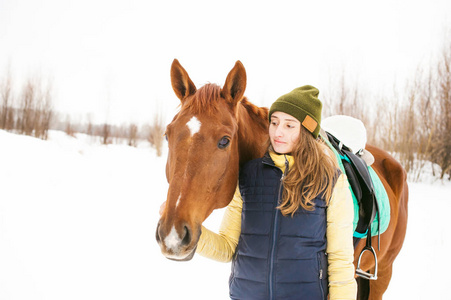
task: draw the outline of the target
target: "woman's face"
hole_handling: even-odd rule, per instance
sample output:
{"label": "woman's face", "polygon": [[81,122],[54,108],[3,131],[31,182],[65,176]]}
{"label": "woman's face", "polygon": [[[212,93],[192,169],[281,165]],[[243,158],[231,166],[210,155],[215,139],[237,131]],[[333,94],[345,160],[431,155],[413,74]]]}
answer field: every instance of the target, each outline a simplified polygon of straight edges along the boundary
{"label": "woman's face", "polygon": [[271,116],[269,131],[270,141],[275,152],[282,154],[286,154],[291,153],[293,149],[295,144],[299,138],[301,126],[300,122],[295,118],[287,113],[276,111]]}

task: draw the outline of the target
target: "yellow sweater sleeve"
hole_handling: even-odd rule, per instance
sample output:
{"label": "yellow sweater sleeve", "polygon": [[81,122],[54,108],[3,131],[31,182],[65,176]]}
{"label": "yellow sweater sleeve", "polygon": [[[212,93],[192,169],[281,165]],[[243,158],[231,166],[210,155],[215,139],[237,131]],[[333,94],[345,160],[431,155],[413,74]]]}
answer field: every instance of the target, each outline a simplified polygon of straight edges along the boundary
{"label": "yellow sweater sleeve", "polygon": [[225,210],[218,234],[215,233],[202,226],[202,232],[197,246],[196,253],[211,259],[222,262],[230,262],[232,259],[236,249],[241,231],[241,215],[243,202],[238,185],[232,200]]}
{"label": "yellow sweater sleeve", "polygon": [[353,221],[354,213],[352,196],[349,189],[349,184],[345,174],[340,175],[334,188],[327,212],[327,250],[329,266],[328,268],[330,300],[347,299],[356,299],[357,289],[357,285],[354,277],[355,269],[353,263],[354,257],[353,238]]}

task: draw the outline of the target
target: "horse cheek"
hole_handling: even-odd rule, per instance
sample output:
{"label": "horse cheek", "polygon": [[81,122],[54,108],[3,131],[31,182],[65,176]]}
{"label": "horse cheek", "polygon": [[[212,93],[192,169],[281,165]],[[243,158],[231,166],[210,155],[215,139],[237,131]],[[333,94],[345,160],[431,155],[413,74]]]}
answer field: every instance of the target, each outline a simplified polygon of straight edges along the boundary
{"label": "horse cheek", "polygon": [[169,166],[169,157],[166,164],[165,172],[168,184],[170,181]]}

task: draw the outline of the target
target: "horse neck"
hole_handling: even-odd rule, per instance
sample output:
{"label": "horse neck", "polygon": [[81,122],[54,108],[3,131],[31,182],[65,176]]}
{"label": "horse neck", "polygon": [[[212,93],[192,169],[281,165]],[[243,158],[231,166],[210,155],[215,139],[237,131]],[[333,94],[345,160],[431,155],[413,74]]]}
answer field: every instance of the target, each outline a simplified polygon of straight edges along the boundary
{"label": "horse neck", "polygon": [[238,107],[238,114],[237,118],[238,122],[238,140],[240,160],[240,167],[246,162],[253,159],[258,158],[263,156],[267,149],[269,136],[268,135],[268,109],[263,107],[258,107],[248,101],[244,98]]}

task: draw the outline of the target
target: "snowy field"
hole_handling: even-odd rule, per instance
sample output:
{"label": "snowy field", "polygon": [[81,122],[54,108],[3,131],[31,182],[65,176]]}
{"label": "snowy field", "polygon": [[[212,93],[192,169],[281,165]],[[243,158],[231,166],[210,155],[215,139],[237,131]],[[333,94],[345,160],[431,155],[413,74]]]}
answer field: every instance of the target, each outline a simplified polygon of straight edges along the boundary
{"label": "snowy field", "polygon": [[[190,262],[173,262],[163,257],[155,240],[155,228],[159,218],[158,209],[166,197],[167,185],[164,171],[165,157],[156,157],[155,150],[144,144],[137,148],[120,145],[101,146],[92,142],[89,137],[82,135],[72,138],[61,132],[51,132],[49,142],[0,131],[0,300],[7,300],[76,300],[155,299],[227,299],[230,264],[219,263],[197,256]],[[451,182],[433,182],[429,179],[424,183],[409,183],[410,192],[408,232],[404,246],[395,263],[393,278],[384,299],[451,299],[448,286],[451,248],[451,232],[447,223],[451,209]],[[204,224],[212,230],[217,230],[222,214],[221,210],[215,212]]]}

